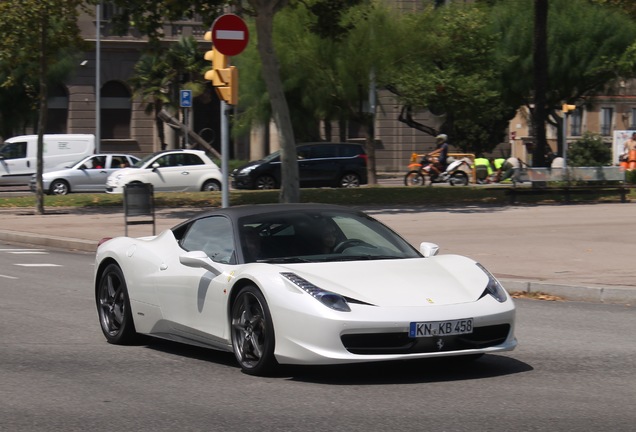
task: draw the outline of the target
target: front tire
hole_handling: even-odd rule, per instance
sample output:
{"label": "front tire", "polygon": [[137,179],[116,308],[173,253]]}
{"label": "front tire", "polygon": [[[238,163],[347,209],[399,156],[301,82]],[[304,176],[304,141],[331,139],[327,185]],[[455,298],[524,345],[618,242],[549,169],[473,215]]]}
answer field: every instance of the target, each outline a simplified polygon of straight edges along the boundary
{"label": "front tire", "polygon": [[278,364],[274,356],[275,339],[273,325],[270,312],[262,293],[254,286],[246,286],[240,290],[233,304],[231,314],[231,334],[233,350],[236,358],[243,371],[251,375],[266,375],[272,372]]}
{"label": "front tire", "polygon": [[425,178],[421,173],[419,170],[412,170],[407,173],[404,178],[404,185],[407,186],[424,186],[425,184]]}
{"label": "front tire", "polygon": [[261,175],[263,176],[258,177],[255,182],[255,188],[259,190],[266,190],[275,189],[276,187],[276,181],[274,177],[267,175]]}
{"label": "front tire", "polygon": [[66,181],[62,180],[56,180],[54,181],[53,181],[50,187],[50,194],[53,195],[66,195],[70,192],[70,188],[68,183]]}
{"label": "front tire", "polygon": [[140,338],[136,331],[133,320],[127,288],[126,282],[123,273],[118,265],[114,264],[109,264],[105,269],[99,281],[96,292],[96,302],[101,329],[108,342],[112,344],[123,345],[131,344],[138,341]]}

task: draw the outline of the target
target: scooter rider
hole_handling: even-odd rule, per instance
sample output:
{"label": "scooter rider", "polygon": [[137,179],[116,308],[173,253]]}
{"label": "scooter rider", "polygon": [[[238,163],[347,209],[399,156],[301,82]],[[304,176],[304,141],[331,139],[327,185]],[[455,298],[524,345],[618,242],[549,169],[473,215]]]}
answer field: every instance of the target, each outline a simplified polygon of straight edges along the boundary
{"label": "scooter rider", "polygon": [[435,178],[440,174],[445,171],[447,166],[448,150],[449,145],[448,142],[448,138],[446,134],[440,134],[436,136],[436,149],[428,155],[431,157],[437,157],[437,162],[431,166],[432,175],[433,173]]}

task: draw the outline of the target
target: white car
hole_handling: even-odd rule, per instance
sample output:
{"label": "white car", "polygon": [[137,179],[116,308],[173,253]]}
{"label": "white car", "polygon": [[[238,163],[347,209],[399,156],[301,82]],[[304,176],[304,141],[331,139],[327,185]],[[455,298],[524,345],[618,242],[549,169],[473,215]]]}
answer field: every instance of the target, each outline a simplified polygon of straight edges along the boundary
{"label": "white car", "polygon": [[106,182],[106,193],[123,193],[124,186],[133,183],[152,183],[154,192],[179,191],[183,192],[190,191],[220,191],[222,186],[222,175],[218,166],[208,157],[204,151],[196,150],[170,150],[154,153],[144,158],[133,167],[121,170],[109,176]]}
{"label": "white car", "polygon": [[316,204],[271,204],[231,207],[203,213],[155,236],[140,238],[121,237],[101,240],[96,255],[94,286],[99,323],[108,342],[115,344],[138,343],[141,334],[232,352],[247,374],[261,375],[270,373],[280,364],[318,365],[399,360],[449,356],[472,360],[484,354],[513,350],[518,343],[514,335],[515,307],[512,299],[492,274],[472,259],[455,255],[437,255],[438,246],[423,242],[418,251],[386,226],[362,212],[339,206]]}
{"label": "white car", "polygon": [[[140,160],[138,157],[126,154],[97,154],[81,159],[80,161],[70,164],[62,169],[43,173],[42,177],[44,193],[54,195],[64,195],[74,192],[104,192],[104,188],[109,175],[116,171],[133,165]],[[30,181],[30,190],[36,192],[36,177],[34,174]]]}

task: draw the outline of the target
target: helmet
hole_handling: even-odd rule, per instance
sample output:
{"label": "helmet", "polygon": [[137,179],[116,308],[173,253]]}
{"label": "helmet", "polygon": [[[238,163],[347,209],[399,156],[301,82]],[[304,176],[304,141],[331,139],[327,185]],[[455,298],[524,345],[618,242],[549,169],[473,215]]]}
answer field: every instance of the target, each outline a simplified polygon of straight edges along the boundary
{"label": "helmet", "polygon": [[437,143],[441,143],[446,142],[448,138],[446,134],[440,134],[436,136],[436,141]]}

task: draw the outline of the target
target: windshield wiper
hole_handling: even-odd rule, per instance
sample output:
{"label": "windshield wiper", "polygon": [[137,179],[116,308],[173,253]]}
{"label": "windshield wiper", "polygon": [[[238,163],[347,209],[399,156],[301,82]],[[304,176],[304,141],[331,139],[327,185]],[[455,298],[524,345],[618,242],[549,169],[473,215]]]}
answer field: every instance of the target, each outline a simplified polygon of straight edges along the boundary
{"label": "windshield wiper", "polygon": [[368,260],[372,260],[395,259],[401,259],[403,258],[398,256],[382,255],[343,255],[339,256],[335,256],[327,258],[326,261],[347,261]]}
{"label": "windshield wiper", "polygon": [[273,258],[269,259],[257,260],[257,262],[262,263],[282,264],[283,263],[307,263],[312,261],[305,259],[297,257],[280,257],[278,258]]}

